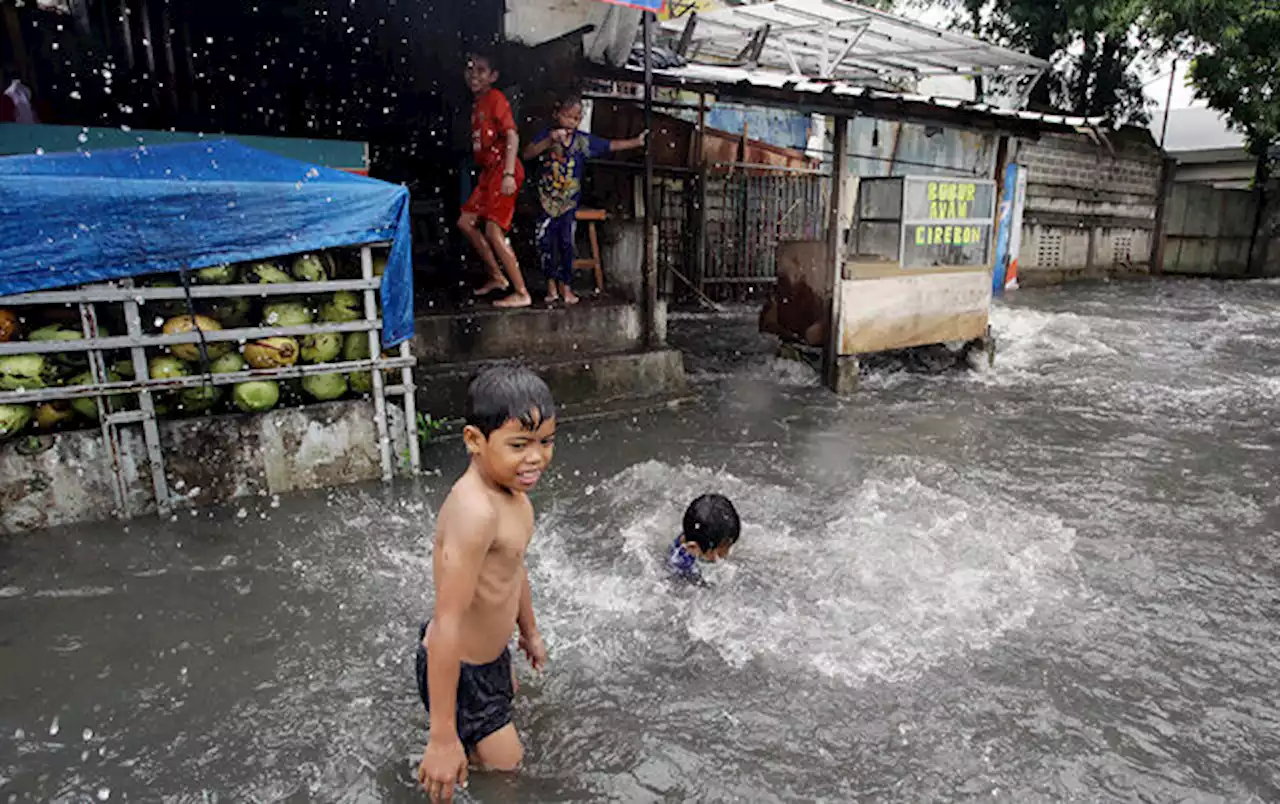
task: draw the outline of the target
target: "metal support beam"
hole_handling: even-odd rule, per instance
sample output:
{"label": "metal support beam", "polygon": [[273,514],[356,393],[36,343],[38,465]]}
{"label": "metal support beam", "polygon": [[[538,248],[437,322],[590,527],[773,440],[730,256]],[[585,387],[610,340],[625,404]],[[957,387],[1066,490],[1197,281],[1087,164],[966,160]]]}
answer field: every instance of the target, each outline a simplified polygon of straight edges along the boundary
{"label": "metal support beam", "polygon": [[[144,387],[138,395],[139,405],[144,417],[143,423],[144,437],[151,469],[156,506],[161,515],[167,514],[170,508],[170,498],[152,392]],[[139,305],[135,298],[129,297],[123,302],[128,338],[136,343],[143,338]],[[150,379],[148,363],[144,347],[136,344],[131,350],[131,358],[134,368],[136,380],[146,381]],[[126,289],[132,286],[132,279],[125,279],[121,285]],[[126,516],[132,515],[126,510]]]}
{"label": "metal support beam", "polygon": [[699,108],[697,128],[698,179],[697,241],[696,268],[697,292],[705,298],[705,288],[708,241],[708,184],[710,172],[707,162],[705,146],[706,126],[706,92],[699,94]]}
{"label": "metal support beam", "polygon": [[[98,396],[94,401],[112,472],[112,488],[117,516],[128,516],[128,490],[122,458],[122,451],[117,424],[112,417],[108,399]],[[94,305],[82,302],[79,306],[82,336],[86,341],[98,338],[99,328]],[[92,381],[99,385],[105,383],[108,378],[101,350],[89,351],[89,362]]]}
{"label": "metal support beam", "polygon": [[[401,370],[401,386],[394,389],[385,389],[388,394],[402,391],[404,398],[403,402],[405,419],[406,435],[408,442],[409,466],[411,475],[418,475],[421,466],[419,434],[417,428],[416,391],[413,376],[414,363],[408,363]],[[405,341],[400,346],[400,354],[402,358],[412,360],[409,341]]]}
{"label": "metal support beam", "polygon": [[689,15],[676,48],[676,53],[682,57],[687,57],[690,46],[692,43],[698,20],[697,12],[689,13]]}
{"label": "metal support beam", "polygon": [[785,37],[780,37],[775,41],[778,41],[793,73],[798,76],[805,75],[802,69],[798,58],[791,45],[790,41]]}
{"label": "metal support beam", "polygon": [[[372,374],[372,386],[377,434],[383,481],[390,482],[393,478],[393,469],[384,390],[384,379],[382,375],[381,356],[382,352],[380,333],[370,328],[368,335],[370,356],[374,363]],[[362,277],[367,280],[374,279],[373,270],[372,250],[368,245],[361,248],[361,263]],[[370,320],[378,318],[377,303],[374,291],[370,288],[364,292],[365,319]]]}
{"label": "metal support beam", "polygon": [[842,116],[834,118],[834,154],[831,184],[828,229],[828,255],[831,294],[826,344],[823,357],[823,372],[824,382],[828,388],[835,390],[840,383],[838,378],[841,343],[843,265],[845,256],[843,227],[841,214],[844,201],[845,187],[849,170],[848,137],[850,118]]}
{"label": "metal support beam", "polygon": [[[644,341],[648,348],[654,348],[658,345],[657,310],[658,285],[657,268],[657,246],[654,228],[656,217],[654,206],[654,172],[655,156],[651,136],[646,140],[644,182],[644,260],[642,279],[642,321]],[[653,95],[652,38],[654,15],[646,10],[643,15],[644,103],[645,129],[652,132],[653,127]]]}
{"label": "metal support beam", "polygon": [[859,42],[869,27],[869,24],[864,24],[857,30],[855,35],[848,39],[839,54],[825,66],[822,75],[825,78],[833,78],[840,67],[850,55],[853,49]]}

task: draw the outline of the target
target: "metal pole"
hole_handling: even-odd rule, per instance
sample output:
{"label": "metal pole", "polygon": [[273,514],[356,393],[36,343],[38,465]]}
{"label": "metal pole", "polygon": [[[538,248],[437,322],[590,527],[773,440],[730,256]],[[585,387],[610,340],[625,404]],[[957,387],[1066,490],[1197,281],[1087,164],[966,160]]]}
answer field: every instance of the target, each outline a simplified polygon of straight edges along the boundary
{"label": "metal pole", "polygon": [[[130,516],[128,496],[128,486],[122,461],[122,452],[117,429],[112,419],[110,406],[107,397],[95,396],[94,401],[98,414],[104,445],[108,453],[113,473],[113,490],[116,502],[116,516],[122,518]],[[83,339],[90,340],[97,338],[99,334],[95,305],[82,302],[79,306]],[[100,386],[109,381],[101,350],[95,350],[88,352],[88,357],[93,384]]]}
{"label": "metal pole", "polygon": [[[405,365],[402,370],[402,385],[405,392],[403,405],[406,424],[406,434],[408,442],[410,471],[414,476],[419,473],[421,464],[420,455],[420,445],[417,424],[416,397],[416,387],[413,380],[413,365]],[[410,342],[406,341],[400,345],[400,353],[402,358],[412,358]]]}
{"label": "metal pole", "polygon": [[828,231],[831,300],[826,345],[823,357],[824,379],[830,390],[837,390],[839,385],[839,363],[841,343],[842,290],[844,251],[841,217],[845,185],[849,164],[847,137],[849,118],[841,116],[834,118],[834,154],[832,168]]}
{"label": "metal pole", "polygon": [[643,17],[644,85],[644,113],[645,127],[651,132],[646,143],[645,162],[644,213],[645,263],[643,267],[642,298],[642,313],[645,345],[649,348],[657,347],[656,309],[657,305],[656,244],[653,228],[654,216],[654,191],[653,104],[652,41],[653,13],[645,10]]}
{"label": "metal pole", "polygon": [[[144,388],[138,394],[139,405],[143,414],[143,432],[152,474],[153,486],[158,511],[163,515],[168,513],[170,506],[170,498],[152,392]],[[142,337],[141,315],[138,302],[132,298],[127,298],[123,303],[126,322],[126,330],[130,340]],[[136,379],[143,381],[150,379],[149,369],[145,349],[141,346],[135,346],[130,349]],[[123,288],[132,288],[133,279],[124,279],[121,284]]]}
{"label": "metal pole", "polygon": [[697,245],[698,251],[696,257],[697,292],[705,298],[705,288],[708,240],[708,215],[707,208],[708,196],[707,185],[710,174],[707,164],[705,144],[707,94],[703,91],[699,96],[697,148],[698,162],[698,190]]}
{"label": "metal pole", "polygon": [[[382,350],[380,332],[371,328],[367,334],[371,358],[374,363],[372,371],[372,386],[376,428],[378,439],[383,482],[391,482],[393,478],[393,469],[387,419],[385,395],[381,361]],[[366,289],[364,295],[365,319],[367,323],[379,319],[374,289]],[[362,279],[369,280],[373,278],[373,265],[371,248],[366,245],[361,250],[361,259]]]}
{"label": "metal pole", "polygon": [[1172,61],[1172,69],[1165,108],[1165,112],[1159,146],[1162,151],[1165,145],[1171,109],[1172,96],[1177,75],[1178,64],[1177,58]]}

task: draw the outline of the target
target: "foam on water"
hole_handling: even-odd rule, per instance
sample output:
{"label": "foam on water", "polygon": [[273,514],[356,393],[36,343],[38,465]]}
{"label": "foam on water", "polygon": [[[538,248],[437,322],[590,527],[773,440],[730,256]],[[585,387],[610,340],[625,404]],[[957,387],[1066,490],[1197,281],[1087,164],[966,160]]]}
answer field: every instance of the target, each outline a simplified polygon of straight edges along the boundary
{"label": "foam on water", "polygon": [[1001,369],[1025,370],[1042,368],[1046,362],[1066,361],[1070,359],[1108,357],[1116,355],[1118,351],[1106,342],[1099,333],[1098,322],[1091,317],[1070,313],[1054,313],[997,305],[992,306],[990,320],[998,345],[997,367]]}
{"label": "foam on water", "polygon": [[[543,526],[530,556],[544,627],[560,652],[569,647],[586,662],[625,662],[648,650],[648,638],[677,628],[714,649],[727,663],[740,667],[755,659],[788,670],[810,669],[854,685],[872,678],[902,682],[957,653],[984,648],[1075,587],[1074,532],[1053,518],[1020,511],[981,491],[935,489],[902,472],[870,480],[830,507],[815,491],[764,484],[691,465],[676,466],[652,461],[631,468],[610,479],[583,509],[565,508]],[[703,489],[718,489],[734,499],[744,519],[743,537],[728,563],[707,570],[714,587],[696,592],[695,602],[667,580],[663,560],[686,503]]]}

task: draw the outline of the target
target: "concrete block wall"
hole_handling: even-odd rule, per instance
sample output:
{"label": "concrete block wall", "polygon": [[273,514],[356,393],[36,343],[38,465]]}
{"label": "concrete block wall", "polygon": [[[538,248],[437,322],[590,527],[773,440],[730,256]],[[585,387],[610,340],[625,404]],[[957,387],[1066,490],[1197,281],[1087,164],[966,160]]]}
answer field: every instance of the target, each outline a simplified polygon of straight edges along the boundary
{"label": "concrete block wall", "polygon": [[[218,504],[249,496],[287,493],[379,479],[381,471],[373,403],[358,400],[280,409],[263,414],[215,416],[159,423],[168,484],[177,506]],[[113,469],[100,429],[54,434],[51,448],[33,456],[19,452],[17,439],[0,443],[0,535],[110,519],[114,514]],[[140,428],[131,427],[121,430],[121,458],[126,481],[129,507],[136,516],[155,513],[150,466]],[[387,406],[394,461],[406,447],[403,412],[394,405]]]}
{"label": "concrete block wall", "polygon": [[1020,281],[1025,285],[1048,284],[1073,279],[1149,272],[1156,218],[1160,199],[1163,163],[1160,152],[1150,144],[1135,140],[1118,140],[1109,148],[1083,135],[1047,135],[1037,141],[1018,141],[1012,157],[1028,170],[1028,191],[1019,268]]}

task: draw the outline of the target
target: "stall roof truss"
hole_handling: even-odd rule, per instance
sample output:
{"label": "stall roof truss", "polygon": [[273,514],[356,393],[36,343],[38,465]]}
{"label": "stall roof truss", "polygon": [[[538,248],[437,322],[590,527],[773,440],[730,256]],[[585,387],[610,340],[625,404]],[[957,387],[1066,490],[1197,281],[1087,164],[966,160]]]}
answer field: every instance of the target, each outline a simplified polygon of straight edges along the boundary
{"label": "stall roof truss", "polygon": [[1038,77],[1049,66],[1043,60],[958,33],[935,28],[843,0],[780,0],[739,6],[663,21],[663,29],[677,37],[684,57],[706,64],[773,68],[809,78],[901,87],[924,78],[943,76],[983,76],[1018,80]]}

